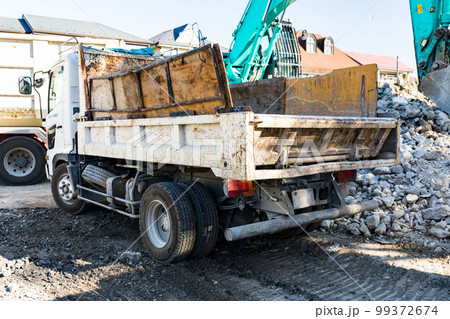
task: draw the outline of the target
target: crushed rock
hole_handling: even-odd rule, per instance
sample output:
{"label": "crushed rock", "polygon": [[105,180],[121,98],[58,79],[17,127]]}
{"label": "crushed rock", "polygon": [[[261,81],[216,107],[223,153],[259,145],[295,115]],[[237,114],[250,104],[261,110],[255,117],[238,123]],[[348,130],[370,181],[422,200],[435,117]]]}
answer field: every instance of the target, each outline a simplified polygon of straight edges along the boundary
{"label": "crushed rock", "polygon": [[449,116],[418,91],[416,83],[406,83],[397,85],[385,83],[378,91],[378,103],[379,113],[393,113],[401,119],[401,165],[392,167],[382,167],[359,171],[356,181],[349,184],[349,196],[345,198],[347,203],[354,203],[365,200],[379,200],[380,206],[376,210],[321,223],[324,231],[337,230],[351,233],[356,236],[370,237],[377,240],[400,242],[418,247],[441,251],[443,246],[447,253],[450,249],[450,127]]}

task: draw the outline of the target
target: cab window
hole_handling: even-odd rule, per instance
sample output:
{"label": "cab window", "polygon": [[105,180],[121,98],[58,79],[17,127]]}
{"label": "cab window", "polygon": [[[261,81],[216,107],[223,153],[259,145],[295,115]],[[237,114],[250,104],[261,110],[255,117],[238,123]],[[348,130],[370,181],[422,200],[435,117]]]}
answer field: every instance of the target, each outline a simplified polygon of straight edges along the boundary
{"label": "cab window", "polygon": [[52,72],[50,77],[49,94],[49,110],[47,111],[51,112],[62,100],[63,82],[63,67],[62,67],[58,69],[57,69]]}

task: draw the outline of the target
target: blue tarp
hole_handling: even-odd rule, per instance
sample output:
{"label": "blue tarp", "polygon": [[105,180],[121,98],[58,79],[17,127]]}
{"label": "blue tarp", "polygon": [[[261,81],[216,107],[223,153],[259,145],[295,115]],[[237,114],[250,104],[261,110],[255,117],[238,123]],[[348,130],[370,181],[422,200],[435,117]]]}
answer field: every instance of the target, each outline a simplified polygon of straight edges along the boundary
{"label": "blue tarp", "polygon": [[120,53],[130,54],[139,55],[154,55],[154,51],[153,48],[145,48],[137,49],[127,50],[120,48],[110,48],[112,49],[107,49],[109,50]]}

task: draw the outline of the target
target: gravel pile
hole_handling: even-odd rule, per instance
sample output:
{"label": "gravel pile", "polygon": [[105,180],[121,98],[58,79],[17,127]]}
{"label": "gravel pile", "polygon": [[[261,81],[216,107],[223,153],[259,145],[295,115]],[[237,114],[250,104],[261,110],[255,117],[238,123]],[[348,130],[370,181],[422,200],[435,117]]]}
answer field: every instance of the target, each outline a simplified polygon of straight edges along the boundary
{"label": "gravel pile", "polygon": [[349,196],[345,200],[350,204],[365,200],[374,199],[382,203],[378,209],[353,216],[332,221],[328,220],[322,222],[322,230],[329,231],[334,230],[347,231],[356,236],[362,236],[384,242],[400,242],[410,244],[416,247],[431,249],[437,252],[450,252],[450,191],[449,187],[450,177],[450,117],[438,108],[418,91],[414,85],[408,84],[397,86],[385,83],[378,91],[378,106],[380,112],[394,113],[402,119],[401,130],[402,145],[401,150],[401,165],[359,171],[356,181],[349,184]]}

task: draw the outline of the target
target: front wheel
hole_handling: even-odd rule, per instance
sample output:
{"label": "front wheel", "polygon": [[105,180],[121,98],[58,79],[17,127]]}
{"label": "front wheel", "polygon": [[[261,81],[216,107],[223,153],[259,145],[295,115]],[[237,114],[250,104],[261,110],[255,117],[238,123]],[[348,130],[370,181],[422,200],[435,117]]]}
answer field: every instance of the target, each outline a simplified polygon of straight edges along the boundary
{"label": "front wheel", "polygon": [[80,199],[77,199],[75,191],[75,185],[72,185],[71,181],[68,174],[66,165],[61,165],[56,168],[52,177],[51,184],[51,188],[53,197],[58,207],[65,211],[71,214],[75,215],[83,213],[88,207],[88,203]]}
{"label": "front wheel", "polygon": [[194,247],[196,237],[195,216],[193,208],[191,203],[183,188],[175,183],[163,183],[154,184],[147,189],[143,196],[140,208],[140,230],[144,244],[152,257],[156,260],[163,263],[172,263],[188,258]]}

